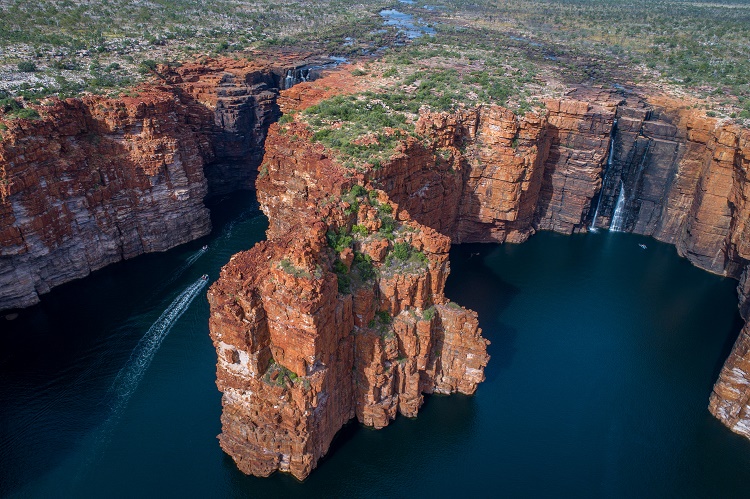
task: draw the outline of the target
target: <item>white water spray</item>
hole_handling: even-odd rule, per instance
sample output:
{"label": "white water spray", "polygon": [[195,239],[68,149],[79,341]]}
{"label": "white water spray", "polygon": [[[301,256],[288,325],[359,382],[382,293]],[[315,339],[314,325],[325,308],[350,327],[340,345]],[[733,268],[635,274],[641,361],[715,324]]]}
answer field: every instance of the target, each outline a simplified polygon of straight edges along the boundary
{"label": "white water spray", "polygon": [[612,165],[614,152],[614,146],[615,130],[617,123],[617,119],[615,119],[613,125],[612,132],[610,136],[608,157],[606,167],[602,181],[602,185],[600,189],[600,193],[595,210],[595,211],[589,230],[591,232],[596,232],[596,222],[602,198],[603,191],[606,181],[606,179]]}
{"label": "white water spray", "polygon": [[625,201],[625,194],[624,185],[621,181],[621,187],[619,195],[617,201],[615,210],[609,230],[614,232],[618,232],[622,231],[622,227],[624,222],[624,216],[623,216]]}

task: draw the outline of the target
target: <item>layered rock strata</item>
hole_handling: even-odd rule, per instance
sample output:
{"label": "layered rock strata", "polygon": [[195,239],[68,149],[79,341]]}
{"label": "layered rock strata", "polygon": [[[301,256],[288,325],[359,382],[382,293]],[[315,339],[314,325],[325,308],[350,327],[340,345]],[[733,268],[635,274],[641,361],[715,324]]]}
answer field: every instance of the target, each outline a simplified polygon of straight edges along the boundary
{"label": "layered rock strata", "polygon": [[209,213],[203,204],[207,189],[202,169],[210,150],[208,141],[188,123],[186,106],[169,93],[159,91],[138,97],[115,100],[94,97],[55,103],[40,121],[16,121],[0,145],[4,191],[0,203],[0,309],[30,305],[38,301],[38,295],[57,285],[85,275],[110,263],[152,251],[161,251],[204,235],[210,231]]}
{"label": "layered rock strata", "polygon": [[[352,187],[366,183],[363,175],[353,175],[317,147],[310,144],[305,130],[292,126],[284,134],[272,133],[267,141],[263,173],[257,182],[259,200],[270,221],[267,241],[233,257],[207,295],[211,306],[210,331],[218,354],[217,383],[223,394],[221,446],[245,473],[266,476],[276,470],[286,471],[303,480],[326,452],[336,432],[353,417],[374,428],[384,427],[398,414],[415,417],[426,393],[473,393],[484,378],[487,342],[481,335],[476,314],[446,300],[443,291],[448,271],[449,238],[415,221],[383,191],[373,189],[354,198]],[[337,253],[326,240],[351,231],[354,224],[359,228],[352,243]],[[397,245],[412,254],[395,258]]]}
{"label": "layered rock strata", "polygon": [[289,71],[300,65],[300,57],[279,57],[266,61],[207,60],[174,68],[161,66],[156,69],[157,84],[145,85],[116,99],[95,96],[51,102],[38,108],[42,116],[39,120],[4,120],[0,150],[0,310],[36,304],[38,296],[55,286],[83,276],[106,265],[147,252],[162,251],[209,233],[210,219],[203,198],[253,186],[268,126],[280,115],[275,101],[280,83]]}
{"label": "layered rock strata", "polygon": [[[624,190],[622,230],[650,235],[676,245],[680,253],[707,270],[739,278],[746,266],[745,175],[747,168],[747,131],[656,101],[596,91],[547,102],[546,112],[521,116],[496,106],[421,115],[415,128],[425,140],[404,140],[386,165],[357,174],[338,165],[322,147],[312,145],[303,125],[274,129],[258,185],[259,200],[270,220],[269,241],[231,261],[210,291],[212,336],[219,354],[217,373],[224,404],[221,444],[245,472],[264,476],[276,470],[289,471],[300,479],[308,475],[341,425],[355,416],[364,424],[382,428],[398,412],[413,416],[421,403],[421,393],[476,390],[486,358],[472,313],[446,305],[442,293],[447,267],[445,256],[449,242],[521,242],[539,229],[570,233],[611,225],[618,199]],[[379,213],[371,204],[355,209],[341,198],[355,183],[377,190],[377,202],[394,206],[405,241],[424,252],[429,263],[425,270],[398,276],[386,269],[395,243],[369,238],[379,230]],[[742,334],[712,397],[712,411],[736,430],[744,425],[750,382],[745,374],[747,333]],[[332,270],[340,263],[352,269],[352,253],[335,254],[326,246],[325,233],[366,226],[368,236],[355,240],[354,251],[370,257],[380,272],[373,282],[358,283],[350,292],[337,288]],[[279,100],[289,110],[302,107],[331,94],[326,81],[319,86],[302,84]],[[377,323],[378,312],[386,312],[394,321],[386,326]],[[446,369],[447,350],[457,370]],[[301,303],[294,298],[294,289],[304,290]],[[352,90],[339,87],[334,93]]]}

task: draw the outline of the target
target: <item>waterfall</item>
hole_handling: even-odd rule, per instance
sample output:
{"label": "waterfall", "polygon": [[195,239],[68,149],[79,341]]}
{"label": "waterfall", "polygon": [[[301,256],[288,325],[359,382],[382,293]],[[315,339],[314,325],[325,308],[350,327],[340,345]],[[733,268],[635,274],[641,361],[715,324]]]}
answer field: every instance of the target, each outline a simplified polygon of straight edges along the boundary
{"label": "waterfall", "polygon": [[618,197],[614,214],[611,223],[609,231],[618,232],[622,231],[622,227],[624,222],[624,216],[625,194],[624,184],[621,180],[621,187],[620,192]]}
{"label": "waterfall", "polygon": [[613,123],[612,131],[610,136],[608,157],[604,174],[602,181],[602,185],[600,189],[600,193],[595,210],[595,211],[589,230],[591,232],[596,232],[596,222],[600,206],[602,200],[604,187],[606,183],[608,173],[610,172],[611,166],[613,161],[614,149],[615,129],[617,125],[617,119],[615,119]]}
{"label": "waterfall", "polygon": [[285,79],[284,89],[288,89],[292,87],[294,84],[294,78],[291,70],[288,70],[287,75]]}

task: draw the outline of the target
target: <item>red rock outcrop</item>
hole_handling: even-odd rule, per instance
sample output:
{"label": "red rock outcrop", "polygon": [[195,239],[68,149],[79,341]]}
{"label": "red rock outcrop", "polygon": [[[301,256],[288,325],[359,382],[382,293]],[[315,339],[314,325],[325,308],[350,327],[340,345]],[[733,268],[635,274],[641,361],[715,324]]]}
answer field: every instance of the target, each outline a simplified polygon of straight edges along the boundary
{"label": "red rock outcrop", "polygon": [[734,345],[730,354],[721,370],[719,378],[713,388],[709,403],[709,410],[719,420],[733,431],[750,439],[750,323],[746,323]]}
{"label": "red rock outcrop", "polygon": [[[236,256],[222,270],[221,278],[209,289],[210,329],[218,354],[217,383],[223,394],[221,445],[244,472],[264,477],[276,470],[286,471],[303,480],[325,453],[336,432],[351,418],[380,429],[399,413],[415,417],[426,393],[473,393],[481,381],[488,358],[476,314],[446,300],[443,291],[448,271],[449,238],[412,220],[407,211],[395,206],[384,191],[372,190],[359,197],[340,198],[356,184],[365,184],[364,176],[352,174],[307,140],[306,131],[295,124],[286,127],[283,134],[274,126],[266,144],[266,153],[257,186],[261,206],[269,218],[268,241]],[[327,244],[327,235],[350,231],[354,224],[368,229],[353,236],[354,254],[348,246],[339,254]],[[398,213],[392,235],[378,231],[388,211]],[[409,259],[392,257],[397,244],[409,249]]]}
{"label": "red rock outcrop", "polygon": [[281,79],[290,69],[305,63],[301,55],[260,59],[254,62],[215,58],[174,68],[160,66],[155,70],[161,83],[144,85],[116,99],[92,96],[39,106],[40,120],[5,120],[0,145],[0,310],[36,304],[39,295],[62,283],[79,278],[106,265],[147,252],[162,251],[209,233],[211,220],[202,200],[207,196],[253,186],[267,128],[279,114],[275,101]]}
{"label": "red rock outcrop", "polygon": [[57,102],[46,110],[45,117],[38,121],[20,120],[11,122],[0,147],[5,193],[0,201],[0,309],[30,305],[38,301],[38,295],[61,283],[83,276],[110,263],[146,252],[162,251],[210,232],[209,212],[202,203],[207,190],[202,168],[211,149],[204,137],[188,122],[186,106],[170,93],[156,89],[137,98],[108,99],[95,97]]}
{"label": "red rock outcrop", "polygon": [[[354,416],[367,425],[383,427],[399,413],[415,415],[425,392],[473,392],[481,379],[486,356],[474,314],[446,303],[442,291],[448,268],[447,253],[450,242],[497,241],[521,242],[539,228],[568,233],[586,230],[592,220],[596,202],[602,207],[597,227],[610,225],[618,193],[627,189],[625,230],[651,235],[676,245],[679,252],[704,269],[737,277],[747,268],[746,177],[748,166],[748,131],[669,106],[627,101],[606,92],[590,92],[591,102],[574,98],[547,102],[546,112],[519,117],[497,105],[420,115],[416,131],[428,140],[406,139],[383,167],[355,174],[338,165],[321,147],[311,145],[308,130],[296,123],[272,134],[258,182],[258,197],[270,220],[269,241],[234,260],[208,294],[212,308],[211,331],[220,357],[217,371],[224,402],[222,446],[246,473],[266,475],[279,468],[301,478],[307,476],[341,425]],[[711,411],[730,426],[744,428],[750,395],[745,331],[726,365],[711,401]],[[368,237],[354,239],[355,253],[368,256],[379,271],[374,283],[357,281],[351,292],[336,287],[335,264],[356,275],[353,252],[347,248],[339,256],[326,246],[325,233],[356,225],[367,228]],[[392,205],[401,228],[396,242],[407,242],[427,256],[428,268],[388,271],[394,242],[371,236],[381,227],[377,203]],[[302,85],[280,98],[285,111],[299,108],[335,94],[352,91],[352,85]],[[376,204],[341,202],[342,196],[356,183],[379,189]],[[746,269],[740,286],[741,298],[750,294]],[[300,301],[293,292],[303,289]]]}

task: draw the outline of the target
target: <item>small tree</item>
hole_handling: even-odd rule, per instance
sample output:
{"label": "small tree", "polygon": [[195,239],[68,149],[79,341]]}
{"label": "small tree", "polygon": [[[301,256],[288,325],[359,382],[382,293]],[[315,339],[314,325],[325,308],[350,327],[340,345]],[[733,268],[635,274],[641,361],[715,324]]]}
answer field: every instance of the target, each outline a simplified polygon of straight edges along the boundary
{"label": "small tree", "polygon": [[26,72],[32,72],[36,71],[36,66],[34,62],[30,61],[22,61],[18,63],[18,67],[19,71]]}

